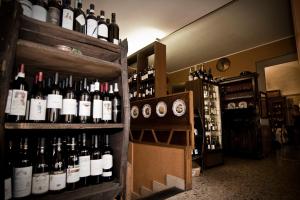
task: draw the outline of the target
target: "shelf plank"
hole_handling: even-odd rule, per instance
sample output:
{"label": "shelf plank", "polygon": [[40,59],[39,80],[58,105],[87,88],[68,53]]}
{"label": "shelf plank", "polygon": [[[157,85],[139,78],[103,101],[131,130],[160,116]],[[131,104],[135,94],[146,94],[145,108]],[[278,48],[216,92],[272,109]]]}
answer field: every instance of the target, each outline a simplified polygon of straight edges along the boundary
{"label": "shelf plank", "polygon": [[55,71],[63,73],[68,73],[84,75],[92,77],[97,77],[103,80],[110,80],[119,76],[120,76],[122,68],[120,64],[110,62],[87,56],[77,54],[70,52],[63,51],[53,47],[24,40],[19,40],[17,43],[17,48],[16,55],[18,61],[23,63],[27,66],[35,70],[46,70]]}
{"label": "shelf plank", "polygon": [[28,130],[35,129],[109,129],[120,128],[124,128],[124,124],[120,123],[112,124],[104,124],[106,123],[100,124],[82,124],[78,123],[74,124],[56,123],[5,123],[5,129],[30,129]]}

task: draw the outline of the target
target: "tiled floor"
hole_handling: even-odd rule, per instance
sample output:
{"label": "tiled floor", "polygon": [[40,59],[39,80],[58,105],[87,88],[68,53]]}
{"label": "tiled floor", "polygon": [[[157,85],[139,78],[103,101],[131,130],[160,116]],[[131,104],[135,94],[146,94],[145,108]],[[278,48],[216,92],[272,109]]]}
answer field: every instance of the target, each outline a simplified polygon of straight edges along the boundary
{"label": "tiled floor", "polygon": [[300,200],[300,148],[288,147],[280,150],[261,160],[254,160],[234,158],[225,158],[225,164],[221,166],[206,170],[202,176],[193,178],[193,189],[189,191],[179,194],[167,199],[170,200],[222,200],[224,199],[229,200],[286,200]]}

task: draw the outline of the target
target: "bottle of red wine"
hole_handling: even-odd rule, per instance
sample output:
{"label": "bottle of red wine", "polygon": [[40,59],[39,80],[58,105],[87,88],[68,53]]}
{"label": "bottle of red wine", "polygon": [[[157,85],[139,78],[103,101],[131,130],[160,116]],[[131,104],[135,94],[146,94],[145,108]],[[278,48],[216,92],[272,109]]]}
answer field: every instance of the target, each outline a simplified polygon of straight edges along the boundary
{"label": "bottle of red wine", "polygon": [[70,146],[68,151],[67,160],[67,189],[70,190],[74,190],[79,187],[80,173],[79,161],[78,152],[76,148],[75,137],[72,137]]}
{"label": "bottle of red wine", "polygon": [[113,101],[112,100],[113,104],[113,123],[121,123],[121,98],[119,94],[119,92],[118,83],[115,83],[114,86]]}
{"label": "bottle of red wine", "polygon": [[25,138],[21,138],[20,143],[20,148],[16,158],[13,165],[13,198],[21,198],[29,196],[31,194],[32,168],[32,161],[30,158],[28,147],[28,139],[26,136]]}
{"label": "bottle of red wine", "polygon": [[87,186],[89,183],[89,178],[91,171],[90,165],[91,165],[90,161],[91,157],[89,149],[86,144],[86,134],[84,133],[83,132],[81,140],[82,139],[81,147],[79,155],[80,174],[80,185],[83,186]]}
{"label": "bottle of red wine", "polygon": [[111,148],[109,144],[109,135],[107,134],[105,134],[105,141],[102,154],[103,167],[103,171],[102,178],[104,182],[112,181],[113,179],[113,153]]}
{"label": "bottle of red wine", "polygon": [[100,18],[98,22],[98,38],[104,41],[107,41],[108,39],[108,25],[105,20],[105,13],[102,9],[100,12]]}
{"label": "bottle of red wine", "polygon": [[48,192],[49,186],[49,165],[48,165],[46,156],[45,151],[45,139],[43,136],[42,138],[38,138],[38,144],[37,153],[35,159],[35,161],[33,167],[32,187],[32,194],[39,195]]}
{"label": "bottle of red wine", "polygon": [[98,135],[93,135],[92,138],[92,142],[91,159],[91,175],[90,180],[91,184],[99,184],[101,181],[101,179],[103,171],[103,165],[101,155],[102,157],[101,152],[99,146],[99,144]]}
{"label": "bottle of red wine", "polygon": [[55,76],[55,80],[50,91],[50,92],[47,97],[47,121],[52,123],[56,123],[59,122],[60,118],[61,111],[62,107],[62,98],[61,91],[58,84],[59,84],[59,75],[56,71]]}
{"label": "bottle of red wine", "polygon": [[55,25],[59,26],[60,24],[61,14],[62,4],[61,6],[61,1],[55,0],[49,0],[48,7],[47,18],[47,22],[48,22]]}
{"label": "bottle of red wine", "polygon": [[71,30],[73,30],[74,13],[74,11],[72,7],[70,6],[71,2],[71,0],[64,0],[63,3],[62,15],[61,20],[61,26],[64,28]]}
{"label": "bottle of red wine", "polygon": [[78,2],[77,7],[77,9],[75,9],[74,14],[74,30],[78,32],[80,32],[84,34],[86,34],[86,17],[84,11],[82,9],[82,3],[80,2]]}
{"label": "bottle of red wine", "polygon": [[84,78],[83,85],[83,87],[80,93],[79,100],[79,112],[78,110],[79,118],[79,122],[82,123],[88,123],[90,119],[91,111],[91,98],[89,93],[87,89],[87,78]]}
{"label": "bottle of red wine", "polygon": [[73,88],[73,82],[72,75],[70,75],[68,79],[68,87],[66,90],[66,92],[63,99],[63,109],[64,121],[66,123],[74,123],[76,118],[77,112],[77,102],[75,92]]}
{"label": "bottle of red wine", "polygon": [[59,137],[56,139],[55,137],[52,144],[53,148],[53,152],[52,157],[50,168],[50,175],[49,190],[52,192],[59,192],[63,190],[66,186],[66,166],[62,150],[62,145],[61,138]]}
{"label": "bottle of red wine", "polygon": [[17,78],[13,83],[13,87],[11,101],[9,117],[9,121],[14,122],[21,122],[25,121],[26,109],[27,100],[28,90],[28,86],[25,80],[24,65],[25,64],[21,64]]}
{"label": "bottle of red wine", "polygon": [[44,97],[43,80],[43,72],[38,72],[38,78],[36,88],[36,90],[34,94],[32,94],[32,96],[30,100],[30,111],[29,120],[35,122],[43,122],[45,121],[46,113],[46,103],[47,103]]}
{"label": "bottle of red wine", "polygon": [[92,113],[93,123],[100,123],[102,119],[102,103],[103,105],[102,96],[100,90],[100,82],[97,80],[96,79],[95,86],[95,91],[93,96]]}
{"label": "bottle of red wine", "polygon": [[33,18],[40,21],[46,22],[47,18],[47,6],[44,0],[35,0],[32,7],[32,18]]}
{"label": "bottle of red wine", "polygon": [[109,36],[108,37],[109,42],[111,42],[118,45],[119,43],[119,27],[116,23],[116,14],[114,13],[112,13],[111,23],[109,24],[108,29]]}
{"label": "bottle of red wine", "polygon": [[4,199],[7,200],[12,198],[12,161],[13,155],[12,142],[11,139],[8,143],[8,145],[6,147],[6,153],[5,164],[6,162],[5,169],[5,174],[4,189],[5,187]]}
{"label": "bottle of red wine", "polygon": [[[104,90],[103,95],[103,121],[106,123],[110,123],[112,120],[112,100],[111,96],[108,91],[108,83],[106,83],[108,82],[104,83],[103,88],[103,92]],[[112,88],[111,89],[111,93],[113,93]]]}
{"label": "bottle of red wine", "polygon": [[98,24],[97,19],[94,14],[94,10],[95,8],[94,4],[90,4],[90,8],[89,13],[87,17],[87,35],[97,38],[97,30]]}

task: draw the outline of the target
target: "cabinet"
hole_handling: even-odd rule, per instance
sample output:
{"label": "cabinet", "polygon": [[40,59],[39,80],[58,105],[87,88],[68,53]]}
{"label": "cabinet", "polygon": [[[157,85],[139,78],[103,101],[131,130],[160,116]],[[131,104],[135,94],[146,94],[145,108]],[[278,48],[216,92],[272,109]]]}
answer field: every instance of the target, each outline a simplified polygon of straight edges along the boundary
{"label": "cabinet", "polygon": [[[4,145],[8,137],[15,137],[26,135],[30,138],[43,135],[48,136],[54,135],[75,134],[84,132],[101,134],[110,133],[110,142],[114,155],[114,168],[113,172],[114,176],[114,180],[106,183],[84,187],[73,191],[67,191],[57,194],[47,194],[36,199],[111,199],[124,190],[126,179],[127,155],[129,126],[130,122],[129,107],[127,73],[127,43],[125,40],[120,46],[105,42],[99,40],[85,35],[46,23],[37,21],[20,15],[20,10],[15,2],[14,8],[5,12],[1,13],[1,27],[6,31],[1,31],[0,56],[1,66],[0,89],[0,140],[1,152],[0,157],[1,169],[4,169],[4,162],[5,158],[4,149]],[[26,66],[26,73],[30,76],[39,69],[47,74],[57,71],[63,74],[72,74],[76,77],[86,76],[100,79],[101,81],[118,82],[120,86],[120,94],[122,98],[122,122],[117,124],[64,124],[60,123],[56,124],[44,123],[4,123],[4,111],[10,82],[15,68],[13,67],[23,62]],[[80,50],[83,55],[58,50],[54,45],[66,45]],[[4,199],[4,194],[3,190],[4,186],[4,170],[0,170],[1,175],[0,186],[0,199]]]}

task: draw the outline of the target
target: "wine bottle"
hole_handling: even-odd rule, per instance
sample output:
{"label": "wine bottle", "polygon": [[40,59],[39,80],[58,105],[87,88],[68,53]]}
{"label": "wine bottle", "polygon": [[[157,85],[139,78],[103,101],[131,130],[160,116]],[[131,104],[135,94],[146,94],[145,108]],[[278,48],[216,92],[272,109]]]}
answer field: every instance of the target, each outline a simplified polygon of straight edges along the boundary
{"label": "wine bottle", "polygon": [[32,96],[30,100],[30,109],[29,120],[33,121],[34,122],[41,122],[45,121],[46,113],[46,101],[44,97],[43,88],[43,72],[38,72],[38,78],[36,88],[36,90],[34,94],[32,94]]}
{"label": "wine bottle", "polygon": [[104,182],[111,181],[113,180],[113,153],[111,148],[109,144],[109,135],[107,134],[105,134],[105,144],[103,148],[102,156],[103,164],[103,171],[102,178]]}
{"label": "wine bottle", "polygon": [[189,69],[188,81],[193,81],[193,72],[191,66]]}
{"label": "wine bottle", "polygon": [[59,192],[63,190],[66,186],[66,167],[64,158],[62,150],[62,146],[61,139],[59,136],[57,139],[55,137],[52,144],[53,148],[52,161],[51,161],[49,189],[49,191],[54,192]]}
{"label": "wine bottle", "polygon": [[82,139],[81,147],[79,155],[80,174],[80,185],[82,186],[86,186],[90,183],[88,181],[90,174],[90,164],[91,166],[90,159],[90,152],[87,146],[86,145],[86,134],[84,133],[83,132],[81,140]]}
{"label": "wine bottle", "polygon": [[46,22],[47,18],[47,6],[44,1],[45,0],[35,0],[32,7],[32,18],[33,18],[40,21]]}
{"label": "wine bottle", "polygon": [[93,96],[95,91],[95,84],[93,81],[90,85],[90,89],[89,87],[90,91],[89,89],[91,100]]}
{"label": "wine bottle", "polygon": [[119,92],[118,83],[115,83],[114,86],[113,101],[112,100],[113,104],[113,123],[121,123],[121,98],[119,94]]}
{"label": "wine bottle", "polygon": [[97,19],[94,14],[94,8],[95,8],[94,4],[90,4],[90,8],[89,13],[87,17],[87,35],[97,38],[97,30],[98,24]]}
{"label": "wine bottle", "polygon": [[95,85],[95,91],[93,96],[92,113],[93,123],[100,123],[102,119],[102,117],[103,111],[102,113],[103,107],[102,109],[103,105],[102,96],[100,90],[100,84],[98,80],[96,80]]}
{"label": "wine bottle", "polygon": [[80,173],[79,160],[77,150],[76,148],[75,137],[72,137],[70,146],[68,151],[67,160],[67,189],[69,190],[73,190],[79,187],[78,183],[79,184],[80,177]]}
{"label": "wine bottle", "polygon": [[62,107],[62,98],[61,91],[58,84],[59,84],[59,75],[56,71],[55,76],[55,80],[53,84],[50,92],[47,97],[47,121],[52,123],[56,123],[59,122],[60,118],[60,115]]}
{"label": "wine bottle", "polygon": [[82,123],[88,123],[90,119],[91,111],[91,98],[89,93],[87,89],[87,78],[84,78],[83,85],[83,87],[80,93],[79,100],[79,112],[78,110],[79,118],[79,122]]}
{"label": "wine bottle", "polygon": [[12,161],[13,155],[12,142],[10,139],[7,146],[6,145],[6,149],[5,170],[5,174],[4,189],[5,187],[4,199],[7,200],[12,198]]}
{"label": "wine bottle", "polygon": [[39,195],[48,192],[49,186],[49,165],[48,165],[45,153],[45,138],[43,137],[38,139],[38,145],[37,152],[34,165],[33,168],[32,187],[32,194]]}
{"label": "wine bottle", "polygon": [[116,23],[116,14],[114,13],[112,13],[111,23],[109,24],[108,29],[109,36],[108,37],[109,42],[111,42],[118,45],[119,43],[119,27]]}
{"label": "wine bottle", "polygon": [[18,78],[14,81],[13,86],[11,101],[9,117],[9,121],[14,122],[21,122],[25,121],[26,109],[27,99],[28,91],[28,87],[26,81],[25,82],[24,64],[21,64],[17,77]]}
{"label": "wine bottle", "polygon": [[110,123],[112,119],[112,103],[111,99],[112,101],[110,94],[108,92],[108,84],[106,81],[103,85],[103,91],[104,89],[103,96],[103,114],[102,118],[105,123]]}
{"label": "wine bottle", "polygon": [[103,165],[101,156],[101,152],[99,146],[98,137],[97,135],[93,135],[92,138],[92,142],[91,159],[91,175],[90,180],[91,184],[98,184],[101,182],[101,178],[103,171]]}
{"label": "wine bottle", "polygon": [[100,40],[107,41],[108,39],[108,25],[105,20],[105,13],[102,9],[100,12],[100,18],[98,24],[98,37]]}
{"label": "wine bottle", "polygon": [[[13,88],[13,80],[10,84],[10,85],[7,98],[6,102],[5,113],[5,120],[8,121],[9,121],[9,117],[11,108],[12,92]],[[18,78],[17,77],[16,75],[14,81]]]}
{"label": "wine bottle", "polygon": [[64,96],[63,100],[63,104],[62,108],[64,117],[63,118],[65,123],[74,123],[76,118],[77,112],[77,102],[74,89],[73,88],[73,82],[72,75],[70,75],[68,79],[68,87]]}
{"label": "wine bottle", "polygon": [[17,157],[14,162],[13,169],[13,198],[21,198],[29,196],[31,193],[32,166],[32,162],[29,155],[28,146],[28,138],[26,137],[20,139],[20,148]]}
{"label": "wine bottle", "polygon": [[73,30],[74,13],[74,11],[72,7],[70,6],[71,2],[71,0],[64,0],[62,12],[61,22],[61,26],[64,28],[71,30]]}
{"label": "wine bottle", "polygon": [[78,32],[80,32],[84,34],[86,34],[86,17],[84,11],[82,9],[82,3],[80,2],[78,2],[77,7],[77,9],[75,9],[74,14],[74,30]]}
{"label": "wine bottle", "polygon": [[49,0],[48,7],[47,18],[47,22],[48,22],[55,25],[59,26],[60,25],[61,17],[61,10],[62,8],[61,1],[55,0]]}

